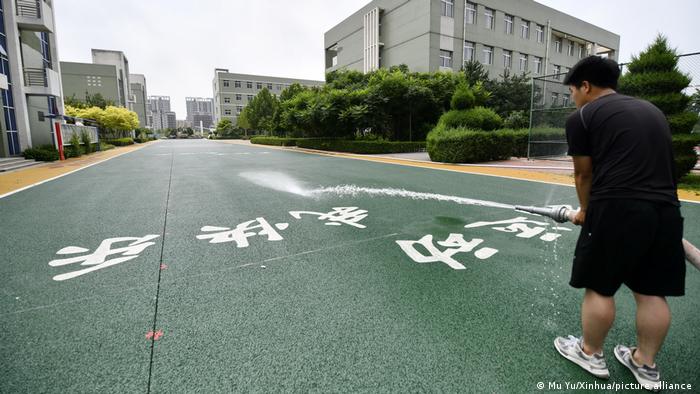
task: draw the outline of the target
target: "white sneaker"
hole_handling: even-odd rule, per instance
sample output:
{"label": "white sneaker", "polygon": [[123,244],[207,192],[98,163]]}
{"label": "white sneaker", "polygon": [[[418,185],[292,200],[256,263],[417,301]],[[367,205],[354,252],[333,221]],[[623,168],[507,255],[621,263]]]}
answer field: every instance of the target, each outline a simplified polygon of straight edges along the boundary
{"label": "white sneaker", "polygon": [[619,362],[628,368],[632,372],[639,384],[640,384],[646,389],[650,391],[656,392],[660,391],[660,374],[657,366],[651,367],[644,365],[640,366],[636,364],[632,357],[632,356],[637,347],[629,347],[622,345],[617,345],[614,349],[614,353]]}
{"label": "white sneaker", "polygon": [[602,352],[597,354],[589,355],[585,354],[582,348],[582,338],[577,338],[571,335],[567,337],[557,337],[554,341],[554,345],[557,350],[562,356],[578,365],[596,377],[605,379],[609,378],[609,372]]}

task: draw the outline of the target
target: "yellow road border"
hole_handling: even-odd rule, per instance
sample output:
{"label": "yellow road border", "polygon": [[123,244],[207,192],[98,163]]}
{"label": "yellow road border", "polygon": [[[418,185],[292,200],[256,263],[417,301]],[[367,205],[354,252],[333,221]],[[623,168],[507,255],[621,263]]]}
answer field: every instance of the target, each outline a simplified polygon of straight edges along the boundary
{"label": "yellow road border", "polygon": [[[332,152],[307,149],[254,144],[237,140],[214,140],[217,142],[268,149],[274,149],[318,155],[336,157],[415,167],[489,176],[565,186],[574,187],[574,181],[573,174],[558,174],[532,170],[495,167],[487,167],[449,164],[433,162],[428,162],[370,155],[364,155],[336,152]],[[685,202],[700,203],[700,193],[686,190],[678,190],[679,199]]]}
{"label": "yellow road border", "polygon": [[146,143],[114,148],[108,151],[98,152],[76,158],[73,158],[62,161],[49,162],[39,165],[8,172],[0,173],[0,198],[2,198],[29,188],[52,180],[100,163],[122,155],[136,151],[159,141],[152,141]]}

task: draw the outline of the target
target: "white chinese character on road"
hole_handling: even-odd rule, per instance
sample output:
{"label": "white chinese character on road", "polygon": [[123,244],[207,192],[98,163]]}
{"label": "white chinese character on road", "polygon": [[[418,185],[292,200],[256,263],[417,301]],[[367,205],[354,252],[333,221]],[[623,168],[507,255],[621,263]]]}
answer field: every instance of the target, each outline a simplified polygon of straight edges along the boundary
{"label": "white chinese character on road", "polygon": [[[439,250],[434,244],[432,235],[426,235],[417,241],[403,240],[397,240],[396,242],[409,257],[418,263],[423,263],[442,262],[456,270],[462,270],[466,267],[451,257],[458,253],[470,252],[482,243],[484,239],[473,239],[467,242],[464,238],[463,234],[451,233],[445,241],[439,241],[438,245],[448,248],[443,251]],[[480,259],[486,259],[496,254],[498,250],[491,248],[485,247],[478,250],[473,254]],[[429,254],[425,254],[415,248],[418,244],[423,246]]]}
{"label": "white chinese character on road", "polygon": [[303,211],[289,211],[290,214],[297,219],[300,219],[302,214],[319,215],[318,220],[327,220],[326,225],[340,226],[341,224],[345,224],[363,229],[367,227],[358,223],[363,219],[368,216],[366,210],[362,210],[356,207],[334,207],[333,211],[326,213]]}
{"label": "white chinese character on road", "polygon": [[[548,223],[539,221],[529,220],[525,217],[517,217],[512,219],[492,222],[476,222],[465,226],[465,228],[475,228],[487,226],[492,226],[496,225],[497,227],[492,227],[492,229],[502,232],[511,233],[517,233],[515,237],[524,238],[531,238],[541,234],[547,230],[544,226],[548,226]],[[561,234],[548,232],[539,237],[541,240],[549,242],[554,240],[561,236]],[[564,227],[554,227],[553,229],[557,230],[572,231],[571,229]],[[528,224],[535,225],[532,227],[528,226]],[[508,226],[497,226],[498,225],[505,225],[508,224]]]}
{"label": "white chinese character on road", "polygon": [[[142,251],[156,242],[148,242],[160,236],[158,235],[147,235],[143,237],[124,237],[112,238],[104,240],[93,253],[75,257],[53,260],[49,262],[49,266],[56,267],[77,263],[83,266],[90,266],[87,268],[54,276],[53,279],[57,281],[61,281],[74,278],[85,274],[91,272],[137,258]],[[63,255],[89,252],[89,250],[81,247],[71,246],[59,250],[56,254]],[[112,248],[116,243],[130,242],[127,246]],[[126,257],[120,257],[107,260],[107,256],[120,255]]]}
{"label": "white chinese character on road", "polygon": [[238,248],[244,248],[249,246],[248,238],[257,235],[266,235],[269,241],[279,241],[284,239],[275,229],[284,230],[288,227],[288,223],[277,223],[274,227],[263,218],[259,217],[254,220],[249,221],[239,224],[233,229],[226,227],[205,226],[200,229],[204,232],[209,232],[209,234],[196,235],[196,238],[201,240],[210,239],[209,243],[214,243],[235,242]]}

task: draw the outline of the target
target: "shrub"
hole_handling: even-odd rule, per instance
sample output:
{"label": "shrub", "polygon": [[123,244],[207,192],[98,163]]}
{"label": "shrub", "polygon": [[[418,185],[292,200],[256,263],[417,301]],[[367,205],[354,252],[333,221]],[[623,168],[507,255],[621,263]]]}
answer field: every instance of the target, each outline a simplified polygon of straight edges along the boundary
{"label": "shrub", "polygon": [[63,154],[67,157],[65,158],[72,157],[79,157],[82,155],[81,142],[80,137],[75,133],[73,133],[70,141],[70,145]]}
{"label": "shrub", "polygon": [[690,101],[690,97],[681,93],[667,93],[665,94],[640,97],[649,101],[661,110],[664,114],[669,115],[675,114],[684,110]]}
{"label": "shrub", "polygon": [[698,114],[688,111],[684,111],[667,117],[672,134],[679,134],[690,133],[690,132],[698,122]]}
{"label": "shrub", "polygon": [[438,123],[448,128],[465,128],[475,130],[483,130],[488,131],[497,129],[503,127],[503,121],[501,117],[492,110],[484,107],[477,107],[465,111],[463,110],[452,110],[447,112],[442,115]]}
{"label": "shrub", "polygon": [[257,136],[250,138],[252,144],[268,145],[275,146],[296,146],[296,141],[300,138],[292,138],[272,137],[260,136]]}
{"label": "shrub", "polygon": [[109,149],[114,149],[115,147],[114,145],[102,142],[100,142],[100,150],[102,151],[111,150]]}
{"label": "shrub", "polygon": [[529,127],[529,115],[524,111],[512,111],[504,121],[503,126],[507,129],[520,129]]}
{"label": "shrub", "polygon": [[664,94],[670,91],[680,92],[690,84],[691,80],[687,75],[674,71],[654,71],[656,72],[636,73],[631,73],[620,80],[619,90],[625,92],[625,94],[637,96],[644,96]]}
{"label": "shrub", "polygon": [[105,143],[110,144],[116,146],[124,146],[133,145],[135,141],[131,138],[120,138],[118,139],[106,140]]}
{"label": "shrub", "polygon": [[469,109],[474,107],[475,103],[475,99],[474,92],[465,84],[461,84],[455,91],[452,97],[451,102],[451,109],[456,110],[464,110]]}
{"label": "shrub", "polygon": [[527,146],[528,130],[519,130],[505,129],[488,132],[463,128],[454,128],[450,129],[443,126],[438,126],[427,135],[427,150],[432,161],[452,163],[472,163],[507,159],[523,150],[523,146]]}
{"label": "shrub", "polygon": [[85,154],[89,154],[92,153],[92,145],[90,136],[87,132],[83,131],[81,131],[80,140],[82,142],[83,146],[83,150]]}
{"label": "shrub", "polygon": [[43,145],[33,148],[29,148],[22,152],[25,159],[32,159],[38,161],[55,161],[59,159],[59,153],[57,149],[52,145]]}
{"label": "shrub", "polygon": [[375,154],[404,153],[419,152],[425,150],[426,142],[390,141],[384,141],[380,140],[374,141],[364,141],[331,139],[297,139],[296,144],[301,148],[342,152],[361,154]]}

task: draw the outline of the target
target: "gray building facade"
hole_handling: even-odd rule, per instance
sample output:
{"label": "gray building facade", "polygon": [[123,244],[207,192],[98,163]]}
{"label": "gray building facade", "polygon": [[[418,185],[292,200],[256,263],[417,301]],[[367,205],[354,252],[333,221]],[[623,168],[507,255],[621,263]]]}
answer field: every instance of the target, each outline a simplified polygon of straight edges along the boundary
{"label": "gray building facade", "polygon": [[99,93],[104,99],[117,105],[120,101],[118,84],[119,84],[116,66],[112,65],[104,65],[88,63],[68,62],[60,62],[61,66],[61,79],[65,98],[73,98],[80,101],[85,102],[88,95],[93,96]]}
{"label": "gray building facade", "polygon": [[411,71],[430,72],[445,70],[459,71],[466,60],[480,61],[494,78],[507,70],[515,73],[528,72],[532,75],[543,75],[566,71],[582,57],[593,54],[616,58],[620,39],[618,35],[531,0],[510,1],[506,0],[374,0],[324,34],[326,67],[327,72],[344,68],[368,72],[381,67],[387,68],[395,65],[406,64]]}
{"label": "gray building facade", "polygon": [[24,149],[45,144],[54,144],[55,138],[54,120],[50,116],[64,114],[64,109],[56,37],[55,14],[50,1],[0,0],[0,17],[2,21],[0,28],[0,97],[3,114],[0,118],[0,157],[19,156]]}
{"label": "gray building facade", "polygon": [[146,77],[142,74],[129,74],[130,84],[130,89],[131,95],[134,100],[132,105],[133,109],[132,110],[138,115],[139,121],[139,127],[145,128],[151,126],[148,122],[147,112],[148,100]]}
{"label": "gray building facade", "polygon": [[115,103],[132,111],[134,99],[130,96],[129,63],[123,52],[114,50],[91,49],[93,64],[115,65],[117,72],[119,96],[119,100]]}
{"label": "gray building facade", "polygon": [[213,98],[186,97],[186,109],[187,113],[186,117],[186,121],[189,122],[190,127],[199,128],[200,124],[204,128],[211,128],[213,124]]}
{"label": "gray building facade", "polygon": [[213,81],[214,126],[223,119],[229,119],[236,125],[238,116],[249,102],[262,90],[266,88],[271,94],[279,96],[284,89],[295,83],[305,86],[322,86],[325,82],[321,81],[243,74],[230,73],[227,69],[215,69],[215,75]]}
{"label": "gray building facade", "polygon": [[173,129],[177,127],[175,112],[171,111],[170,100],[170,96],[148,96],[148,114],[153,130]]}

